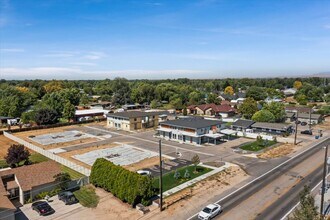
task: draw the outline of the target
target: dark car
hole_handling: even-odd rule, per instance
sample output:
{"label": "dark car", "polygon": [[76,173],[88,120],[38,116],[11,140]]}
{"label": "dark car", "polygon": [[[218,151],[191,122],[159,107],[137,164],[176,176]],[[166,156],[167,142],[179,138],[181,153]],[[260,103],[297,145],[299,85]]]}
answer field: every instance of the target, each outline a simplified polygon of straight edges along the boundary
{"label": "dark car", "polygon": [[301,122],[302,127],[303,126],[306,126],[307,124],[307,122]]}
{"label": "dark car", "polygon": [[63,201],[65,204],[66,205],[74,204],[75,203],[79,202],[77,198],[76,198],[72,192],[68,191],[62,191],[64,192],[60,192],[58,195],[58,199]]}
{"label": "dark car", "polygon": [[40,216],[41,215],[43,216],[52,214],[56,211],[45,201],[38,201],[33,203],[32,202],[31,208],[37,212],[38,212]]}
{"label": "dark car", "polygon": [[302,133],[300,134],[313,135],[312,131],[310,130],[305,130],[300,132]]}

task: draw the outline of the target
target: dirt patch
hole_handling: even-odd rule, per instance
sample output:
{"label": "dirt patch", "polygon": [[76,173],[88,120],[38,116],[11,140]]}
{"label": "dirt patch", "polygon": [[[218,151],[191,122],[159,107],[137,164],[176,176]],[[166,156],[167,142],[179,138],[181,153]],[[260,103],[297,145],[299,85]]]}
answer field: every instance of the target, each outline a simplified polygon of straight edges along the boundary
{"label": "dirt patch", "polygon": [[[151,167],[155,165],[159,165],[159,157],[153,157],[151,158],[147,158],[143,160],[138,162],[138,163],[131,164],[127,166],[125,166],[123,167],[131,171],[135,171],[145,168]],[[165,160],[165,158],[162,159]]]}
{"label": "dirt patch", "polygon": [[13,144],[18,144],[17,142],[13,141],[12,140],[7,138],[3,135],[0,135],[0,160],[5,158],[4,157],[7,155],[7,151],[9,147]]}
{"label": "dirt patch", "polygon": [[283,144],[279,146],[268,150],[256,156],[259,158],[262,159],[268,159],[280,157],[293,153],[296,146],[293,144],[292,144],[286,143],[288,144]]}

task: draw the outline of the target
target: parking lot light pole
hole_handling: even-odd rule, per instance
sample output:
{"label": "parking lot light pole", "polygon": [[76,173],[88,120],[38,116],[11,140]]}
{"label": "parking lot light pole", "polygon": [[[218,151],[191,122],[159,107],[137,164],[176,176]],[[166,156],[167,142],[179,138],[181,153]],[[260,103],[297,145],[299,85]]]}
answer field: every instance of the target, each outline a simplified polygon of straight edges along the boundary
{"label": "parking lot light pole", "polygon": [[325,189],[326,185],[325,187],[325,182],[327,170],[327,159],[328,149],[328,145],[326,145],[325,148],[325,156],[324,160],[323,175],[322,186],[321,195],[320,212],[321,217],[325,216],[323,214],[324,199]]}
{"label": "parking lot light pole", "polygon": [[162,160],[161,145],[161,140],[159,140],[159,155],[160,171],[159,184],[160,198],[160,202],[159,207],[160,205],[160,210],[162,213],[163,209],[163,192],[162,177]]}

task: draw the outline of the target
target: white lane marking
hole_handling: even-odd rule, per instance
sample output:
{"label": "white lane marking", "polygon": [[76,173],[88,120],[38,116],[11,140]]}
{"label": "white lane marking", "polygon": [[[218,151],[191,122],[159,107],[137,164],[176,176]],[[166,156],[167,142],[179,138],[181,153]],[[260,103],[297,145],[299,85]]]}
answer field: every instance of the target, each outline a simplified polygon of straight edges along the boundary
{"label": "white lane marking", "polygon": [[[256,178],[229,194],[214,203],[218,203],[224,200],[237,192],[242,189],[248,186],[261,178],[277,169],[282,166],[294,159],[302,154],[319,145],[328,140],[329,140],[329,137],[327,137],[321,141],[317,143],[316,143],[310,147],[291,158],[290,158],[282,163],[275,167],[263,174]],[[189,220],[193,218],[199,214],[197,213],[192,216],[187,219]]]}

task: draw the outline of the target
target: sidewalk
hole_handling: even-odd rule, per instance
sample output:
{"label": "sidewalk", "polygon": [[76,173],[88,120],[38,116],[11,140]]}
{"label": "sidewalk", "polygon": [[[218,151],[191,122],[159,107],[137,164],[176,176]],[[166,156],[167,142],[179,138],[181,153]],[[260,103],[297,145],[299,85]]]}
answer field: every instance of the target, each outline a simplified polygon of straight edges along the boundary
{"label": "sidewalk", "polygon": [[184,189],[206,178],[222,171],[232,166],[231,164],[226,162],[225,165],[218,168],[202,164],[199,165],[202,166],[213,169],[213,170],[207,173],[197,177],[180,185],[173,188],[163,193],[163,197],[167,197]]}

